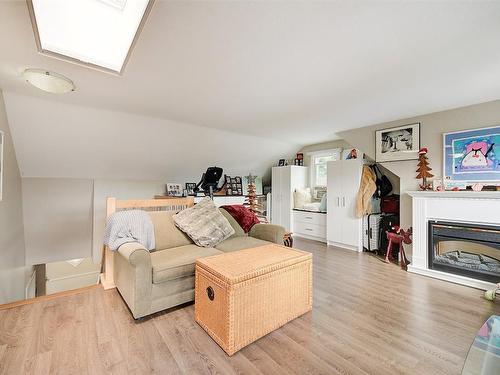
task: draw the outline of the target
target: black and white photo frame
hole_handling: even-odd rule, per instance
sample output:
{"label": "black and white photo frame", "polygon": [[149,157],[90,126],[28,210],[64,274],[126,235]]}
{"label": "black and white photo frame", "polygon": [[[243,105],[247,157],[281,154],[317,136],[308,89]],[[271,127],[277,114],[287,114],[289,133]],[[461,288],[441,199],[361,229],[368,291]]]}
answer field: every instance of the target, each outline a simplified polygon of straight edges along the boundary
{"label": "black and white photo frame", "polygon": [[397,127],[379,130],[375,133],[376,162],[388,162],[395,161],[414,160],[418,159],[418,153],[420,149],[420,123],[414,123]]}

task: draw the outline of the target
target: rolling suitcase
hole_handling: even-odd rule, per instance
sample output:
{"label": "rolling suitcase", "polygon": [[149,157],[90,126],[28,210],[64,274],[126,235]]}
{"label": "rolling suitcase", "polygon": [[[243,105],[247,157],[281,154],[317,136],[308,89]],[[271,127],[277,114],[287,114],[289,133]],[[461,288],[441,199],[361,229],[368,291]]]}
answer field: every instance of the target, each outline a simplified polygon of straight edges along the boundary
{"label": "rolling suitcase", "polygon": [[378,213],[366,215],[363,218],[363,247],[365,251],[377,251],[379,248],[379,225],[381,220],[382,214]]}

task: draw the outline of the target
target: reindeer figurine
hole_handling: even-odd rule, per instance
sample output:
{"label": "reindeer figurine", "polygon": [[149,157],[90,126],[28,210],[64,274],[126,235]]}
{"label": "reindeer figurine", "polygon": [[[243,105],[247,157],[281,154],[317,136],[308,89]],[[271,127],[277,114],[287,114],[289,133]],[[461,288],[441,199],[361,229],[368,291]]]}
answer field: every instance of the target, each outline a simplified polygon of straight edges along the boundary
{"label": "reindeer figurine", "polygon": [[405,231],[397,226],[393,226],[391,231],[386,231],[388,241],[389,241],[386,253],[385,262],[389,264],[392,259],[392,250],[393,244],[399,245],[399,253],[400,265],[403,270],[407,271],[407,265],[410,263],[406,257],[404,250],[403,244],[411,244],[412,242],[411,235],[412,237],[412,230],[411,226],[407,231]]}

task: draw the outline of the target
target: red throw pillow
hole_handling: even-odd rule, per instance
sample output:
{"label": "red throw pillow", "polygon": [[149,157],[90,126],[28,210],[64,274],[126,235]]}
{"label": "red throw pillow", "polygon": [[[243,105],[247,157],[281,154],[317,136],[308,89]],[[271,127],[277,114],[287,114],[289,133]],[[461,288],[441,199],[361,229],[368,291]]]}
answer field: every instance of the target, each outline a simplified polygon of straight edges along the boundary
{"label": "red throw pillow", "polygon": [[256,215],[246,207],[242,205],[226,205],[220,207],[224,209],[238,222],[238,224],[241,226],[245,233],[248,233],[254,225],[260,223],[260,222]]}

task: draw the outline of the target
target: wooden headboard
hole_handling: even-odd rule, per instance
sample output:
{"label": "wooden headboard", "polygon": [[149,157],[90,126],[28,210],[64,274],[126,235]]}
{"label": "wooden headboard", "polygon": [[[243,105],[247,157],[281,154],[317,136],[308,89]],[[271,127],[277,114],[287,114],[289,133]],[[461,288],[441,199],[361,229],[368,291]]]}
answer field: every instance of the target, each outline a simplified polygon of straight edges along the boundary
{"label": "wooden headboard", "polygon": [[[169,211],[174,213],[194,205],[194,197],[163,199],[129,200],[119,200],[113,197],[107,198],[106,211],[106,219],[114,213],[118,211],[130,209],[139,209],[149,211]],[[110,289],[116,287],[114,280],[114,251],[109,250],[106,246],[103,246],[101,269],[101,283],[105,289]]]}

